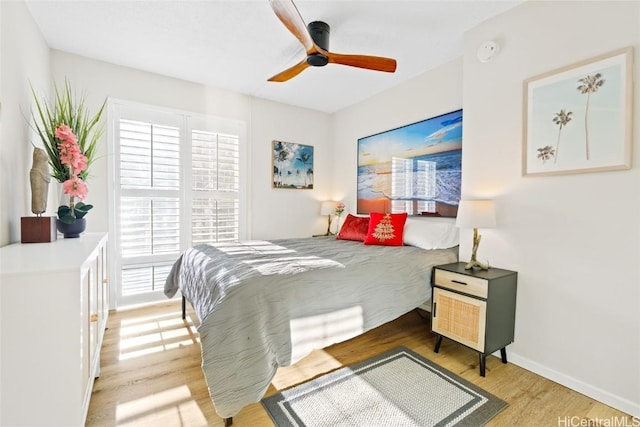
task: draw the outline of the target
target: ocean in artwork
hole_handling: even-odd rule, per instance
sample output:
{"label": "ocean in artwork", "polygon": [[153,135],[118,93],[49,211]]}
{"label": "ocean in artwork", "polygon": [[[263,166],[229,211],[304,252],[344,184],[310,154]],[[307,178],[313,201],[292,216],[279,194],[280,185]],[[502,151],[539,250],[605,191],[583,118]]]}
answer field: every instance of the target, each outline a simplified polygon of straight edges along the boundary
{"label": "ocean in artwork", "polygon": [[[461,194],[461,163],[462,149],[456,149],[448,151],[408,158],[412,163],[412,180],[410,184],[411,192],[409,199],[438,202],[449,205],[458,205]],[[383,199],[391,200],[394,198],[392,188],[392,162],[387,162],[358,167],[358,190],[357,195],[360,214],[371,212],[364,209],[368,201],[379,201]],[[435,191],[430,192],[430,197],[424,197],[424,190],[420,184],[424,181],[420,179],[418,167],[420,161],[433,162],[435,166]]]}

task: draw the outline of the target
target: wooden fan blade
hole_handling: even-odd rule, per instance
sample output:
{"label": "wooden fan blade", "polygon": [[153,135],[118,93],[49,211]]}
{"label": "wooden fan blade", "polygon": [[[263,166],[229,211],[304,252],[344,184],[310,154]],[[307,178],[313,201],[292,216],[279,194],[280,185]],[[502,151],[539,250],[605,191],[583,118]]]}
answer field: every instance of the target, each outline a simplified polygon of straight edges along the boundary
{"label": "wooden fan blade", "polygon": [[322,53],[329,57],[329,63],[333,63],[351,66],[361,68],[392,73],[395,72],[397,64],[395,59],[374,56],[360,55],[339,54],[330,52],[322,51]]}
{"label": "wooden fan blade", "polygon": [[304,47],[307,53],[314,53],[316,46],[307,29],[306,24],[292,0],[270,0],[271,7],[277,16],[287,28],[301,43]]}
{"label": "wooden fan blade", "polygon": [[296,76],[310,66],[306,61],[306,58],[304,60],[293,66],[275,75],[268,79],[268,81],[277,82],[284,82]]}

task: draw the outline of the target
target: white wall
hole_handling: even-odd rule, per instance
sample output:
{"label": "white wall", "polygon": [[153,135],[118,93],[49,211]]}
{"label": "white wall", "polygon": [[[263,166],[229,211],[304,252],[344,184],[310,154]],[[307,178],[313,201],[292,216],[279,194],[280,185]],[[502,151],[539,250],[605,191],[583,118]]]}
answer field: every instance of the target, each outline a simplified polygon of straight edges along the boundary
{"label": "white wall", "polygon": [[[326,232],[326,217],[319,216],[321,200],[331,200],[333,147],[331,137],[331,117],[327,114],[254,98],[252,102],[252,159],[251,175],[252,235],[254,239],[270,239],[290,237],[308,237],[314,234],[320,234]],[[271,159],[272,140],[297,143],[314,146],[314,190],[273,189],[271,185],[272,164]]]}
{"label": "white wall", "polygon": [[[0,192],[2,196],[0,206],[0,246],[20,240],[20,217],[31,215],[31,196],[28,174],[31,167],[32,147],[29,142],[35,139],[26,119],[30,116],[32,100],[30,82],[34,88],[43,87],[43,93],[48,94],[50,78],[49,49],[23,1],[8,2],[2,1],[0,5],[0,104]],[[54,208],[48,205],[48,210]]]}
{"label": "white wall", "polygon": [[[250,202],[247,229],[251,238],[304,237],[323,231],[323,223],[319,213],[319,200],[329,196],[331,163],[330,116],[326,114],[253,98],[236,93],[90,59],[54,50],[50,56],[55,83],[61,85],[67,77],[75,90],[87,93],[87,107],[92,111],[97,111],[104,99],[109,97],[243,121],[247,123],[249,183],[248,194]],[[288,190],[271,188],[271,143],[273,139],[312,145],[316,156],[314,190]],[[92,167],[87,202],[93,204],[94,208],[87,217],[89,231],[108,231],[107,156],[107,139],[105,135],[101,144],[99,158]]]}
{"label": "white wall", "polygon": [[[356,189],[357,138],[451,111],[463,106],[463,198],[495,198],[497,206],[498,228],[481,231],[484,237],[478,256],[494,265],[519,271],[515,343],[509,347],[509,359],[517,364],[631,414],[640,416],[640,146],[639,70],[635,66],[635,125],[633,170],[537,178],[521,176],[522,110],[522,83],[526,78],[625,46],[634,46],[638,57],[640,2],[536,2],[530,1],[466,32],[464,58],[430,71],[407,83],[334,114],[334,193],[345,198],[348,210],[355,211]],[[491,63],[477,62],[475,53],[482,42],[493,39],[502,44],[501,52]],[[470,258],[472,236],[469,231],[461,230],[461,260]]]}
{"label": "white wall", "polygon": [[[29,115],[32,99],[29,83],[48,87],[49,77],[49,50],[26,7],[23,2],[8,2],[0,1],[0,196],[0,247],[20,239],[20,217],[31,214],[31,198],[28,172],[31,166],[32,147],[29,143],[31,133],[26,119]],[[2,290],[0,286],[0,298],[2,298]]]}
{"label": "white wall", "polygon": [[[640,216],[640,72],[637,64],[640,53],[640,2],[546,2],[530,1],[480,25],[466,33],[464,55],[463,197],[491,197],[497,200],[498,228],[485,231],[479,256],[488,257],[493,265],[517,270],[519,274],[515,343],[510,347],[512,361],[634,415],[640,415]],[[635,63],[633,169],[624,171],[545,177],[521,177],[523,82],[527,78],[626,46],[635,46]],[[503,47],[493,61],[483,64],[476,61],[476,51],[483,41],[494,39]],[[471,238],[462,234],[461,254],[462,259],[470,255]]]}

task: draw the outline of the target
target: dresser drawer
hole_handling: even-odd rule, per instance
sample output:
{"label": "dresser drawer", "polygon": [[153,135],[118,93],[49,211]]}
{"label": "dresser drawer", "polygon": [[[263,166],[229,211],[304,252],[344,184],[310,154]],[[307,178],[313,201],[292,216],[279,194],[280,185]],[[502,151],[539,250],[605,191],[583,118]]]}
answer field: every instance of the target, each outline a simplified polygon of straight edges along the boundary
{"label": "dresser drawer", "polygon": [[460,292],[480,297],[486,299],[488,295],[488,281],[484,279],[457,273],[439,269],[436,268],[434,280],[435,285]]}

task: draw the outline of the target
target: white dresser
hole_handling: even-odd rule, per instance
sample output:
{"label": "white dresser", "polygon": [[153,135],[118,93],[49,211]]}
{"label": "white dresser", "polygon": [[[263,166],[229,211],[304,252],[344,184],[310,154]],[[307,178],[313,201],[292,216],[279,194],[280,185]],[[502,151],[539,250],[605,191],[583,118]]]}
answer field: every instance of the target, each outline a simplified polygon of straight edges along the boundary
{"label": "white dresser", "polygon": [[100,351],[109,309],[108,242],[107,233],[85,233],[79,238],[66,239],[62,238],[50,243],[13,244],[0,248],[0,426],[82,426],[85,422],[94,380],[99,375]]}

